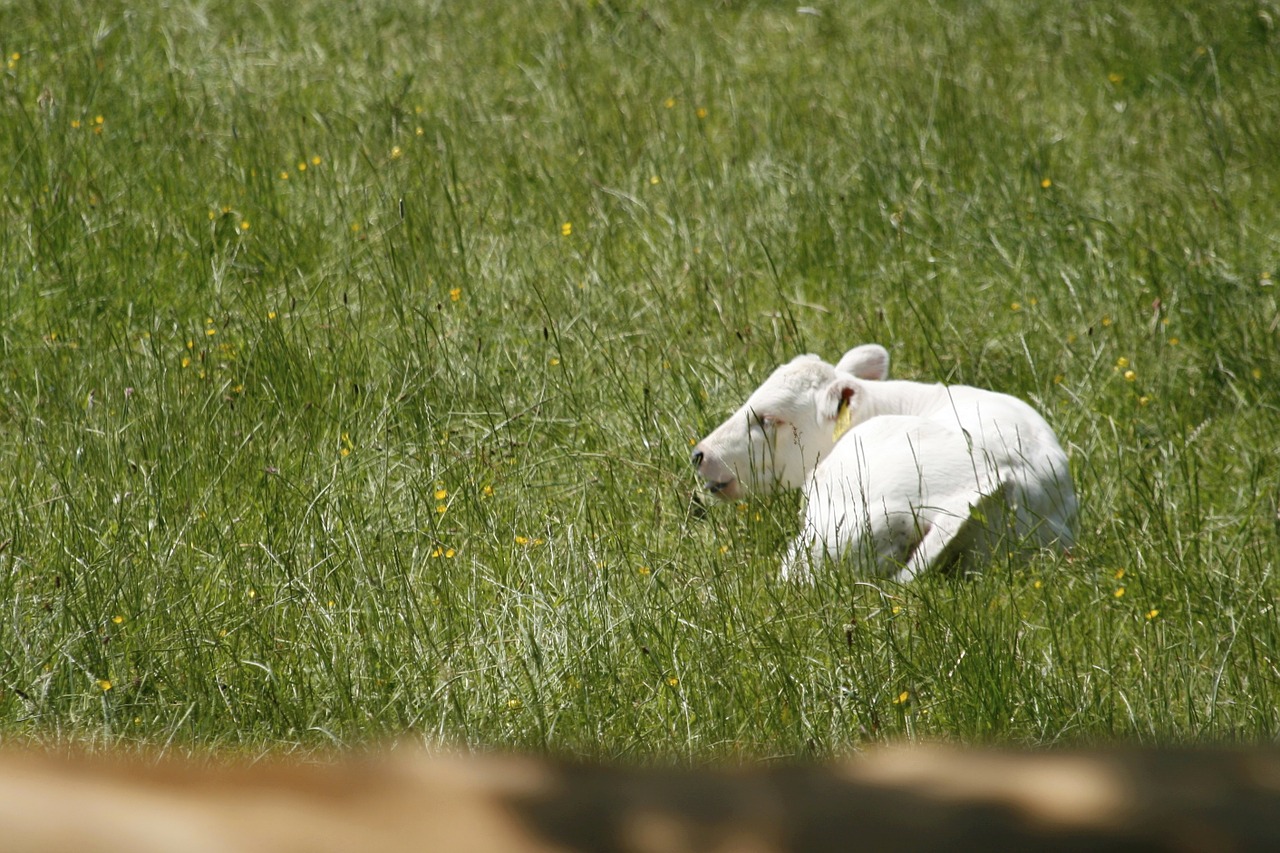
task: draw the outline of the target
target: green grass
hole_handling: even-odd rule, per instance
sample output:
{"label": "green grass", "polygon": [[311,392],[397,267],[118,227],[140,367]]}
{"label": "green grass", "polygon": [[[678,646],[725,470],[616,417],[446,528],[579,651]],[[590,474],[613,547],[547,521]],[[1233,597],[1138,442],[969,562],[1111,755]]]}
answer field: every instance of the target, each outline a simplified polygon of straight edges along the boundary
{"label": "green grass", "polygon": [[[1,3],[0,276],[0,737],[289,749],[360,743],[407,731],[455,743],[635,759],[820,756],[899,737],[1027,744],[1273,739],[1280,733],[1279,503],[1280,499],[1280,9],[1273,2],[935,3],[817,4],[817,15],[769,2],[256,3]],[[829,571],[810,589],[778,584],[777,564],[798,521],[794,496],[691,513],[690,441],[721,421],[776,364],[806,350],[832,357],[867,340],[890,346],[897,376],[978,384],[1033,400],[1068,447],[1083,507],[1075,552],[902,587]]]}

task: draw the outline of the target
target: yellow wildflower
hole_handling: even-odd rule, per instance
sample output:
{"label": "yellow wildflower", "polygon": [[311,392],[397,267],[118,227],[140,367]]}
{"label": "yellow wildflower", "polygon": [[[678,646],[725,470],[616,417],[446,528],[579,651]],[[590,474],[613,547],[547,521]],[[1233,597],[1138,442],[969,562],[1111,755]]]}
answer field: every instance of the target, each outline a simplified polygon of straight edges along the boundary
{"label": "yellow wildflower", "polygon": [[566,237],[571,236],[573,228],[571,222],[566,221],[562,224],[560,229],[562,236]]}

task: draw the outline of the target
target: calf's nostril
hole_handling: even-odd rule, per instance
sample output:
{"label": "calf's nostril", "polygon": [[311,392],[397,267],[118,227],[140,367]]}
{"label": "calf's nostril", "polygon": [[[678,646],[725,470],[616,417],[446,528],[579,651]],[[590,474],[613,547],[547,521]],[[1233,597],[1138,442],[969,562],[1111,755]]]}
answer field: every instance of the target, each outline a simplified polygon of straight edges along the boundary
{"label": "calf's nostril", "polygon": [[704,459],[704,453],[699,450],[695,450],[691,456],[691,460],[695,467],[699,467]]}

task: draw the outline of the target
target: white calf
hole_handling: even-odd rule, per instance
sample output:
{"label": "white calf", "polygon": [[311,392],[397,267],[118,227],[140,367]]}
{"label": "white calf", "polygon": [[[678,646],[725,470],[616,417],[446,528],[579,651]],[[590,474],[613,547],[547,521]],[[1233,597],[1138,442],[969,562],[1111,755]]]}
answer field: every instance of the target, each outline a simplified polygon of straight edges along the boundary
{"label": "white calf", "polygon": [[1031,407],[1013,397],[982,389],[885,380],[889,356],[881,347],[869,345],[849,351],[835,368],[815,356],[801,356],[777,369],[734,415],[694,448],[693,460],[711,493],[730,500],[752,493],[804,486],[806,502],[804,529],[790,547],[782,568],[783,577],[804,577],[826,557],[852,557],[866,570],[906,580],[963,556],[986,554],[1011,521],[1017,539],[1035,545],[1071,545],[1076,503],[1065,456],[1051,429]]}

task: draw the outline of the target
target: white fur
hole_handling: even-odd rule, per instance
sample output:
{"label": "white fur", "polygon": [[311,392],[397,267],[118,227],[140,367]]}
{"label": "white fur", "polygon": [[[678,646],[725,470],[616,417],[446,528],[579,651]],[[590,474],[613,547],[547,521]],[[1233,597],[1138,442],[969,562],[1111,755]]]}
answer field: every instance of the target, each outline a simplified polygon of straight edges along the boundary
{"label": "white fur", "polygon": [[[909,580],[936,566],[986,555],[1008,531],[1029,545],[1070,547],[1077,506],[1066,458],[1050,426],[1026,402],[985,389],[884,380],[888,372],[888,353],[874,344],[850,350],[835,368],[815,356],[801,356],[777,369],[737,412],[694,448],[694,460],[709,490],[727,500],[780,488],[805,488],[805,526],[790,547],[782,568],[783,577],[803,578],[827,557],[852,558],[865,570]],[[839,412],[846,405],[853,428],[837,442],[834,433]]]}

